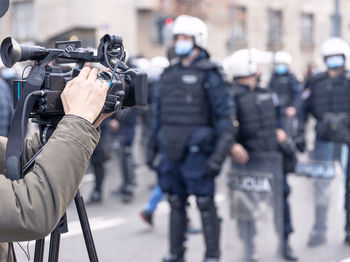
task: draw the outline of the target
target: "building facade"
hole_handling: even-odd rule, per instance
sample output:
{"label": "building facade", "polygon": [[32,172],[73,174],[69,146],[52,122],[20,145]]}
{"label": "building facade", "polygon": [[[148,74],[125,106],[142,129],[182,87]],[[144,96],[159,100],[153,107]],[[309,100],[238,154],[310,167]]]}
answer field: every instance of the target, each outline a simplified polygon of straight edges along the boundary
{"label": "building facade", "polygon": [[[332,35],[332,19],[334,19],[335,0],[176,0],[31,0],[13,0],[9,11],[0,21],[0,39],[10,35],[14,37],[20,42],[33,42],[52,45],[55,40],[83,39],[83,45],[96,46],[100,37],[106,33],[120,34],[129,53],[141,55],[148,57],[165,54],[164,46],[169,46],[169,33],[166,29],[176,16],[182,13],[187,13],[199,16],[206,22],[209,31],[208,48],[213,57],[221,59],[231,54],[238,49],[246,47],[254,47],[260,50],[273,52],[282,49],[291,53],[293,57],[292,68],[300,76],[308,63],[313,62],[322,67],[323,62],[319,54],[319,49],[322,42]],[[339,0],[341,21],[341,35],[345,40],[350,41],[350,13],[345,11],[350,9],[350,0]]]}

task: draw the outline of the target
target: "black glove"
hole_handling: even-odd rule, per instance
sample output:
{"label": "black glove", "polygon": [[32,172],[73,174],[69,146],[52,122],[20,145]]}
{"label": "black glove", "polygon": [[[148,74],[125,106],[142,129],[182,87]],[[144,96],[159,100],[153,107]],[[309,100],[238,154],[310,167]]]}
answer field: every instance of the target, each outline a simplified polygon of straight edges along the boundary
{"label": "black glove", "polygon": [[299,141],[299,139],[295,141],[295,144],[297,148],[299,151],[300,152],[304,152],[306,148],[306,144],[304,139],[300,139]]}
{"label": "black glove", "polygon": [[221,164],[216,162],[216,161],[209,159],[206,164],[207,175],[211,177],[215,177],[220,174],[221,168]]}
{"label": "black glove", "polygon": [[219,135],[218,138],[214,151],[210,157],[206,164],[207,172],[209,176],[213,177],[217,176],[220,172],[222,164],[224,161],[228,153],[233,140],[233,134],[229,132],[225,132]]}

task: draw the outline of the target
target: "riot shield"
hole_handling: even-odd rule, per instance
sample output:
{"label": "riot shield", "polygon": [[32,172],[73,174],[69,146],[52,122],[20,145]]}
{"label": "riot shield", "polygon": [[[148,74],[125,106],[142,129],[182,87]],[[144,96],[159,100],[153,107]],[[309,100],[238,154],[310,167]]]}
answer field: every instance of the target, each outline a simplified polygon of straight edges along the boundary
{"label": "riot shield", "polygon": [[298,175],[306,176],[316,178],[332,179],[338,173],[344,174],[346,170],[347,166],[348,152],[348,146],[345,144],[336,143],[332,142],[317,140],[315,146],[313,150],[304,155],[299,156],[298,162],[296,166],[295,173]]}
{"label": "riot shield", "polygon": [[283,161],[282,154],[278,152],[263,152],[261,153],[250,153],[248,162],[244,165],[237,164],[231,159],[231,168],[228,182],[230,197],[231,218],[235,220],[237,233],[233,234],[238,238],[242,248],[237,248],[237,257],[232,261],[255,261],[256,257],[260,257],[261,261],[273,261],[273,258],[277,256],[277,252],[281,239],[283,229],[282,225],[283,211]]}
{"label": "riot shield", "polygon": [[[326,228],[331,227],[327,220],[332,220],[332,227],[333,229],[335,219],[344,216],[342,212],[344,204],[344,184],[348,158],[348,146],[345,144],[316,140],[314,149],[307,153],[299,157],[295,172],[297,175],[312,178],[311,185],[306,181],[299,180],[300,185],[303,189],[314,193],[313,200],[310,202],[312,206],[305,206],[310,213],[306,216],[314,219],[312,228],[305,228],[305,232],[310,235],[307,245],[311,247],[326,242],[330,234]],[[298,179],[294,181],[298,184]],[[309,196],[303,195],[307,198]]]}

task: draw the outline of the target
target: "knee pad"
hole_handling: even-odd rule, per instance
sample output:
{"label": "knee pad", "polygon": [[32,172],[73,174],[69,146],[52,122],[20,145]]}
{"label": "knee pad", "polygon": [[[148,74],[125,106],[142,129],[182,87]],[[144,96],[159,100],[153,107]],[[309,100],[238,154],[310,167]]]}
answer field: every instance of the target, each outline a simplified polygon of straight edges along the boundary
{"label": "knee pad", "polygon": [[186,200],[180,196],[178,195],[170,195],[168,199],[169,204],[172,209],[181,209],[185,207],[186,205]]}
{"label": "knee pad", "polygon": [[204,211],[209,210],[214,206],[215,208],[214,200],[212,196],[198,196],[196,200],[197,201],[197,205],[200,211]]}

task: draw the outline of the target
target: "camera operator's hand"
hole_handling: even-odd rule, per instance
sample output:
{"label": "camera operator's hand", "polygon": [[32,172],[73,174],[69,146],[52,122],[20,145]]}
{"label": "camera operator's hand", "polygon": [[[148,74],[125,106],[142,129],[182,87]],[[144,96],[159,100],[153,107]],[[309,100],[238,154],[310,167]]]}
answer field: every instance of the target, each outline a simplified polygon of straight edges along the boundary
{"label": "camera operator's hand", "polygon": [[[68,82],[64,90],[61,95],[61,97],[65,113],[71,115],[75,115],[85,119],[91,123],[93,123],[99,115],[103,107],[108,89],[108,84],[101,80],[97,79],[98,69],[91,69],[87,67],[84,67],[78,76],[72,80]],[[95,127],[99,125],[108,115],[101,115],[95,124]]]}

